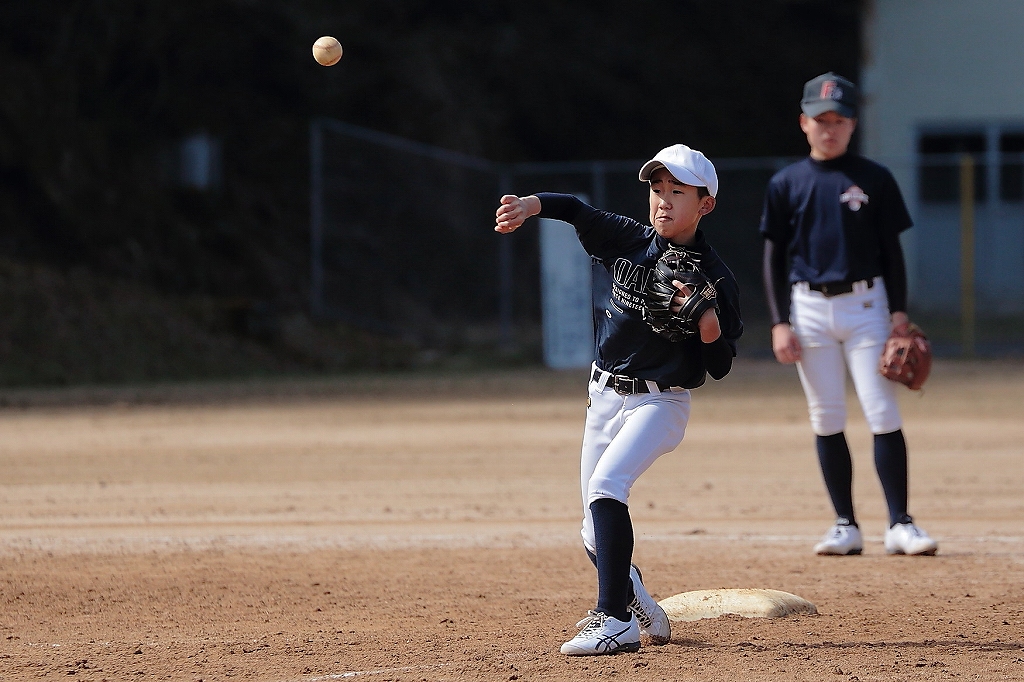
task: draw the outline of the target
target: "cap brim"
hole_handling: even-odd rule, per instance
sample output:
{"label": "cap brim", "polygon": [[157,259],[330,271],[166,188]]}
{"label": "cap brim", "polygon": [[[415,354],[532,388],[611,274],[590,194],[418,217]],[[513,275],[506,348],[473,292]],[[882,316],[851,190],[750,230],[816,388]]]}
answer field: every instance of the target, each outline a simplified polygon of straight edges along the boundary
{"label": "cap brim", "polygon": [[649,181],[654,171],[660,168],[666,168],[675,179],[684,184],[700,187],[707,187],[706,182],[687,169],[681,166],[656,160],[651,160],[641,168],[639,176],[641,181]]}
{"label": "cap brim", "polygon": [[656,169],[665,167],[663,163],[657,160],[652,159],[643,165],[639,172],[639,179],[643,182],[649,181],[651,176]]}
{"label": "cap brim", "polygon": [[834,111],[847,118],[856,118],[857,114],[856,110],[849,106],[836,101],[828,100],[823,101],[807,103],[802,103],[801,106],[803,113],[812,118],[830,111]]}

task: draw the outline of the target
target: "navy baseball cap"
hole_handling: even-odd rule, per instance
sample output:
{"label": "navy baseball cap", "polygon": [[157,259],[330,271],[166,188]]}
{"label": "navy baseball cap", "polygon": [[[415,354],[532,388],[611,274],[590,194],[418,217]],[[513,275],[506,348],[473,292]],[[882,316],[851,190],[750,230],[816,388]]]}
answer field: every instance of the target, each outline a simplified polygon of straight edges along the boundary
{"label": "navy baseball cap", "polygon": [[834,111],[847,118],[856,118],[859,101],[859,95],[856,85],[847,79],[833,72],[827,72],[805,83],[801,105],[802,112],[812,118],[828,111]]}

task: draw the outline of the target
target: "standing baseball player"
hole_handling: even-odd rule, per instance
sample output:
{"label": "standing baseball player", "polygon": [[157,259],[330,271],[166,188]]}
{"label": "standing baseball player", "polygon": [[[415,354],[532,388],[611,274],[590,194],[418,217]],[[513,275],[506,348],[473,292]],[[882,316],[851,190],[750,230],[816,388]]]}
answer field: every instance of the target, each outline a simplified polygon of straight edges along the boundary
{"label": "standing baseball player", "polygon": [[[638,650],[642,633],[653,643],[666,643],[671,635],[668,616],[644,588],[639,570],[632,563],[634,536],[627,502],[632,485],[660,456],[675,449],[682,440],[690,412],[690,390],[704,384],[707,374],[721,380],[730,370],[742,328],[735,277],[697,229],[700,219],[715,208],[718,183],[715,168],[704,155],[681,144],[663,149],[640,169],[639,180],[649,183],[650,225],[591,207],[571,195],[546,193],[523,197],[504,195],[496,214],[496,232],[509,234],[534,215],[572,223],[585,250],[592,256],[596,357],[590,375],[588,407],[581,456],[581,482],[583,505],[583,544],[598,573],[598,604],[578,625],[580,632],[560,648],[566,655],[596,655]],[[690,335],[675,341],[657,333],[645,319],[644,294],[660,257],[670,251],[697,259],[718,305],[694,313]],[[672,309],[680,314],[709,289],[675,283],[677,296],[669,295]]]}
{"label": "standing baseball player", "polygon": [[854,83],[830,71],[805,83],[799,121],[811,149],[808,157],[779,171],[768,183],[760,228],[764,241],[763,275],[772,322],[772,348],[779,363],[795,363],[807,400],[822,475],[836,514],[836,522],[814,549],[818,555],[859,555],[864,547],[852,500],[852,459],[844,432],[846,423],[845,378],[848,369],[873,437],[874,461],[888,507],[889,524],[883,543],[888,554],[933,555],[938,546],[908,515],[908,457],[894,385],[878,374],[879,359],[891,329],[902,330],[910,323],[906,310],[906,272],[899,234],[913,225],[896,181],[885,167],[847,151],[857,122],[858,93]]}

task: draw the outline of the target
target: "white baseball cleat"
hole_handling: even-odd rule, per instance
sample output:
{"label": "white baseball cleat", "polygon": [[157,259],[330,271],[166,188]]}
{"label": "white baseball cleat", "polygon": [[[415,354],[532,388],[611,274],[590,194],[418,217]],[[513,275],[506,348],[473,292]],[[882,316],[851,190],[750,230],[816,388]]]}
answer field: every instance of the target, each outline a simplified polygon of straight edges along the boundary
{"label": "white baseball cleat", "polygon": [[863,544],[861,532],[857,526],[840,523],[836,523],[829,530],[820,542],[815,545],[814,552],[819,555],[860,555],[863,550]]}
{"label": "white baseball cleat", "polygon": [[897,524],[886,530],[884,540],[885,549],[888,554],[923,555],[935,555],[937,551],[937,543],[929,537],[927,533],[912,523]]}
{"label": "white baseball cleat", "polygon": [[645,589],[639,569],[635,565],[631,565],[630,574],[635,597],[628,607],[629,611],[635,616],[638,622],[641,635],[649,637],[651,644],[664,644],[669,642],[671,634],[671,627],[669,619],[665,611],[651,596]]}
{"label": "white baseball cleat", "polygon": [[640,647],[640,630],[636,617],[631,613],[629,622],[618,620],[601,612],[589,611],[588,616],[577,623],[582,629],[574,638],[563,644],[560,650],[562,654],[577,656],[602,655],[638,651]]}

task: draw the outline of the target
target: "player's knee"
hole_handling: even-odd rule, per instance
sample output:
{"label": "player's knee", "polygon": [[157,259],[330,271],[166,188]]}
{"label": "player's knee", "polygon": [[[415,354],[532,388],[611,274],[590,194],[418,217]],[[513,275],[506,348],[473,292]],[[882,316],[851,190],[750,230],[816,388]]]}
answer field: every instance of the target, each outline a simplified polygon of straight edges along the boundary
{"label": "player's knee", "polygon": [[880,410],[869,412],[865,416],[872,434],[877,435],[889,433],[896,431],[902,428],[902,421],[898,410],[894,409]]}
{"label": "player's knee", "polygon": [[608,479],[599,479],[595,478],[590,481],[588,492],[587,502],[588,506],[598,499],[612,499],[627,505],[629,492],[627,485],[621,482]]}
{"label": "player's knee", "polygon": [[886,380],[880,380],[881,382],[875,390],[867,393],[860,403],[872,434],[882,434],[894,431],[902,427],[902,421],[898,403],[893,383]]}
{"label": "player's knee", "polygon": [[810,418],[812,429],[815,435],[824,436],[835,434],[844,430],[846,421],[846,410],[839,406],[818,406],[810,410]]}

